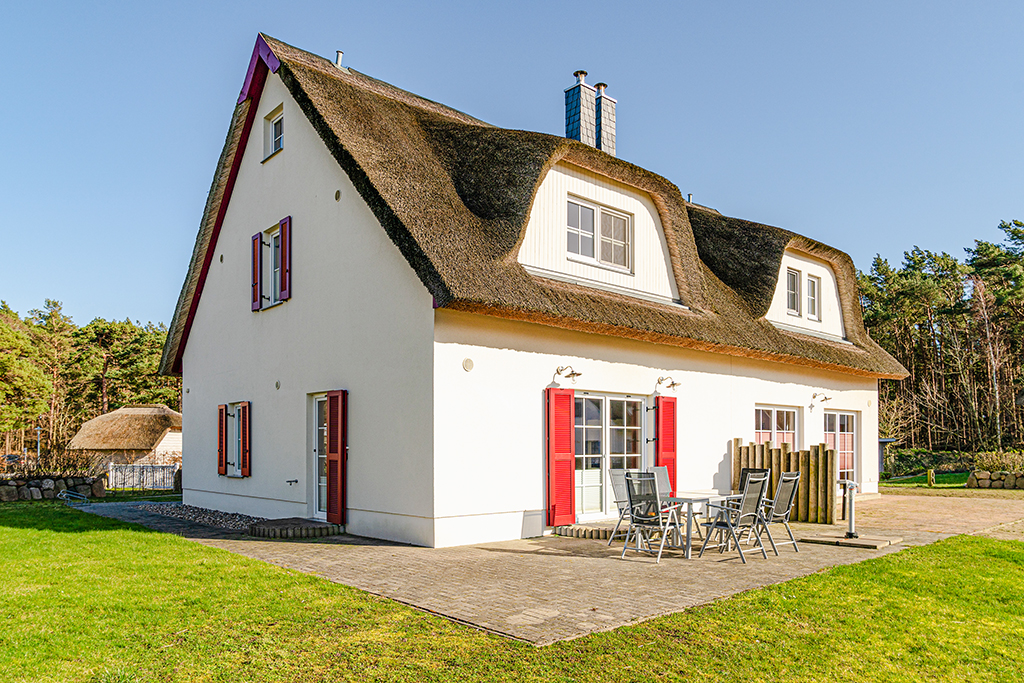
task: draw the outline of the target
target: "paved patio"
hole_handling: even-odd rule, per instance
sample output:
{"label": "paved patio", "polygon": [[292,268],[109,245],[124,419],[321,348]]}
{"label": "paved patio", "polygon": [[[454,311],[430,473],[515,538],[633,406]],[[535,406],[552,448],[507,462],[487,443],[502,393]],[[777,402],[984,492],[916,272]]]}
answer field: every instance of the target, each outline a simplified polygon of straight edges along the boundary
{"label": "paved patio", "polygon": [[[708,553],[702,559],[684,560],[680,553],[666,553],[659,565],[650,556],[628,553],[625,560],[619,560],[621,546],[608,548],[604,541],[551,537],[438,549],[421,548],[346,536],[299,540],[264,540],[145,512],[126,504],[88,505],[91,512],[140,524],[283,567],[310,573],[495,633],[543,645],[689,608],[751,589],[807,575],[828,567],[854,563],[961,533],[981,532],[1002,538],[1024,538],[1024,501],[887,495],[858,504],[858,530],[866,533],[903,536],[905,542],[878,551],[803,544],[798,554],[788,545],[767,560],[748,556],[748,565],[741,565],[737,554]],[[793,524],[796,535],[820,533],[829,526]]]}

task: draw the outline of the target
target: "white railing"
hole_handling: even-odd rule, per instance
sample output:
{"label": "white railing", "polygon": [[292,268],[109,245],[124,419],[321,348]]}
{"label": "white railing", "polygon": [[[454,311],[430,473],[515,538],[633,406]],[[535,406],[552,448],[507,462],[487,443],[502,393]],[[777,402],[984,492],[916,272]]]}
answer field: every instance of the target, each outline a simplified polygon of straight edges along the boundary
{"label": "white railing", "polygon": [[107,489],[152,490],[173,490],[175,474],[181,465],[138,465],[110,464],[106,486]]}

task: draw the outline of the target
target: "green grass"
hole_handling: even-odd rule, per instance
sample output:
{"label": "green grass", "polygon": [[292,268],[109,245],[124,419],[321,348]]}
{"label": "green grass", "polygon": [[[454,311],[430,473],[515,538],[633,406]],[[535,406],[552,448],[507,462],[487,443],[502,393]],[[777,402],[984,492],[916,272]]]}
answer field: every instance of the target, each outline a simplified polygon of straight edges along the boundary
{"label": "green grass", "polygon": [[[966,472],[960,473],[948,473],[936,474],[935,478],[936,482],[934,488],[964,488],[970,474]],[[898,479],[885,480],[879,483],[880,486],[887,487],[927,487],[927,476],[923,474],[910,477],[902,477]]]}
{"label": "green grass", "polygon": [[640,624],[540,648],[486,634],[366,593],[171,536],[50,504],[0,506],[0,680],[117,683],[160,681],[548,681],[1015,680],[1024,673],[1020,649],[1024,636],[1024,543],[964,536],[831,570]]}
{"label": "green grass", "polygon": [[182,494],[168,491],[143,491],[121,490],[108,490],[106,492],[106,497],[102,499],[93,499],[93,502],[181,502],[182,498]]}

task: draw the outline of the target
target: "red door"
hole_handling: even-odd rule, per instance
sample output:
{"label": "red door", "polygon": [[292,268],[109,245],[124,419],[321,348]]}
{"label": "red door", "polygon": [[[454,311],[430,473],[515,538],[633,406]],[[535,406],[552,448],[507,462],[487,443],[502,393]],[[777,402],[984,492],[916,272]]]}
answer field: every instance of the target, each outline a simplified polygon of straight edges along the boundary
{"label": "red door", "polygon": [[327,392],[327,521],[336,524],[346,524],[347,494],[347,390]]}

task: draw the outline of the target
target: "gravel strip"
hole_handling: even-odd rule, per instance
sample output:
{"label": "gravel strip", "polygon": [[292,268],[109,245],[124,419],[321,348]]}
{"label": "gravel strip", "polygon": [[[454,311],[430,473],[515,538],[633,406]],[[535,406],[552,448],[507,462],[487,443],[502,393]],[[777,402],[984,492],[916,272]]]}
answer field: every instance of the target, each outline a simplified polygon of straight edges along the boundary
{"label": "gravel strip", "polygon": [[239,531],[245,531],[253,523],[264,521],[266,518],[249,516],[242,514],[225,512],[186,505],[179,503],[171,503],[151,504],[141,503],[134,506],[144,511],[216,527]]}

